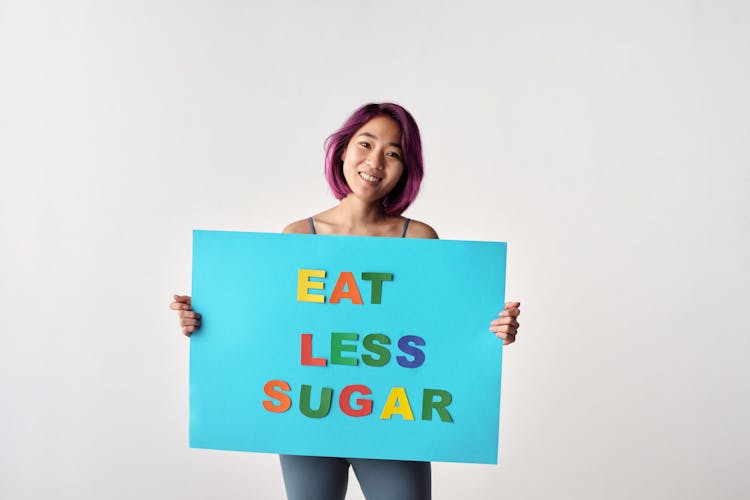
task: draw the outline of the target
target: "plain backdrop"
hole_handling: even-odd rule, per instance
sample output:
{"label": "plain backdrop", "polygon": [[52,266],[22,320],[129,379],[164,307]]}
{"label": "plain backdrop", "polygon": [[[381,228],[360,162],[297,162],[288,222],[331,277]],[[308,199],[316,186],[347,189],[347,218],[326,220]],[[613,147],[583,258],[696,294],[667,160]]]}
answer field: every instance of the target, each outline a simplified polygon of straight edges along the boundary
{"label": "plain backdrop", "polygon": [[[411,110],[422,130],[426,169],[422,193],[405,215],[433,224],[442,238],[509,242],[508,295],[523,302],[519,340],[504,351],[499,465],[433,464],[434,499],[741,499],[750,497],[750,400],[748,295],[750,235],[750,4],[742,1],[516,1],[478,2],[20,1],[0,3],[0,497],[4,499],[281,499],[284,487],[275,455],[188,449],[188,345],[168,304],[173,293],[190,293],[191,229],[274,231],[335,204],[322,174],[323,140],[357,107],[369,101],[396,101]],[[354,480],[348,498],[363,498]]]}

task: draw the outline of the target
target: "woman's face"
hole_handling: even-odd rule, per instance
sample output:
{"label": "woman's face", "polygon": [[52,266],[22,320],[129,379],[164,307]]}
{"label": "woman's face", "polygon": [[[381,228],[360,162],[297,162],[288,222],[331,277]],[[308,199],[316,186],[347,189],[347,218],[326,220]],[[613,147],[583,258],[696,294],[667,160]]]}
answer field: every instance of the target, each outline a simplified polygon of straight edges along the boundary
{"label": "woman's face", "polygon": [[382,199],[396,186],[403,173],[404,168],[402,160],[401,139],[401,129],[398,123],[390,117],[380,116],[371,120],[355,132],[342,156],[344,177],[353,194],[365,201],[374,202]]}

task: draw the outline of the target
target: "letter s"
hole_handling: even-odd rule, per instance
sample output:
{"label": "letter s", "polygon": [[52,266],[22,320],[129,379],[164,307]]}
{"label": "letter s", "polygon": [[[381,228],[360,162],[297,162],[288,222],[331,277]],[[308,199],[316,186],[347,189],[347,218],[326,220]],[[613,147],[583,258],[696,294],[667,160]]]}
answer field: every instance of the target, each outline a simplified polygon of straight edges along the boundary
{"label": "letter s", "polygon": [[291,406],[291,398],[285,393],[279,391],[290,391],[290,385],[286,382],[282,380],[272,380],[265,383],[264,390],[265,394],[274,399],[278,400],[278,404],[274,404],[274,402],[269,400],[263,400],[263,406],[267,411],[279,413],[287,411]]}
{"label": "letter s", "polygon": [[421,337],[413,335],[406,335],[401,338],[398,343],[399,349],[406,354],[414,358],[410,359],[405,356],[398,356],[397,361],[400,366],[407,368],[417,368],[423,364],[425,360],[425,355],[423,351],[416,346],[425,346],[425,340]]}

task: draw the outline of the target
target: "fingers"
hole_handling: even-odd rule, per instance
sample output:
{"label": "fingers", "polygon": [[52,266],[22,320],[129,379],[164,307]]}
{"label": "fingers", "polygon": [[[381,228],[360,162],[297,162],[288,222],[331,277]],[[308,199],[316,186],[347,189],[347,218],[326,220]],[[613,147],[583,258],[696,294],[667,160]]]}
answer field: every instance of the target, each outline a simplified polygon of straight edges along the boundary
{"label": "fingers", "polygon": [[194,332],[200,328],[200,323],[201,315],[191,309],[191,297],[178,295],[173,295],[174,301],[170,305],[170,309],[178,311],[178,315],[183,334],[189,337]]}
{"label": "fingers", "polygon": [[183,318],[200,319],[201,315],[198,313],[194,311],[180,311],[177,313],[179,318]]}
{"label": "fingers", "polygon": [[502,325],[495,325],[490,327],[489,331],[496,334],[500,338],[506,338],[500,335],[517,335],[518,324],[504,324]]}
{"label": "fingers", "polygon": [[506,331],[500,330],[496,331],[491,328],[490,331],[494,333],[497,338],[503,340],[503,345],[507,345],[516,341],[516,333],[513,331]]}
{"label": "fingers", "polygon": [[492,321],[489,331],[495,334],[498,338],[503,340],[503,345],[508,345],[515,342],[517,331],[521,324],[516,319],[520,314],[520,302],[515,301],[505,302],[505,309],[499,313],[498,318]]}
{"label": "fingers", "polygon": [[518,328],[520,324],[515,317],[505,316],[507,317],[501,317],[492,321],[491,324],[493,326],[508,325]]}
{"label": "fingers", "polygon": [[175,310],[191,310],[191,296],[179,296],[181,295],[173,295],[174,301],[170,305],[170,309]]}
{"label": "fingers", "polygon": [[[191,296],[184,296],[173,294],[174,301],[171,303],[172,309],[190,309],[191,305]],[[174,306],[178,304],[180,306]],[[186,307],[180,307],[182,306],[188,306]]]}
{"label": "fingers", "polygon": [[508,315],[516,317],[520,314],[520,302],[515,301],[505,302],[505,309],[498,315],[502,316],[506,316]]}
{"label": "fingers", "polygon": [[184,296],[178,295],[174,294],[176,295],[173,295],[175,301],[180,302],[186,303],[191,306],[191,297],[186,295]]}
{"label": "fingers", "polygon": [[515,341],[517,333],[515,329],[507,324],[502,326],[490,328],[490,332],[494,333],[496,337],[503,340],[505,345],[509,344]]}
{"label": "fingers", "polygon": [[518,317],[520,314],[520,309],[516,308],[508,308],[510,309],[506,309],[500,313],[499,314],[500,317]]}
{"label": "fingers", "polygon": [[199,313],[192,311],[179,311],[178,316],[180,319],[180,324],[183,326],[200,326],[200,322],[201,316]]}
{"label": "fingers", "polygon": [[182,329],[183,335],[190,336],[194,332],[199,329],[201,324],[200,319],[200,315],[191,312],[181,311],[180,314],[196,314],[198,317],[181,317],[180,322]]}

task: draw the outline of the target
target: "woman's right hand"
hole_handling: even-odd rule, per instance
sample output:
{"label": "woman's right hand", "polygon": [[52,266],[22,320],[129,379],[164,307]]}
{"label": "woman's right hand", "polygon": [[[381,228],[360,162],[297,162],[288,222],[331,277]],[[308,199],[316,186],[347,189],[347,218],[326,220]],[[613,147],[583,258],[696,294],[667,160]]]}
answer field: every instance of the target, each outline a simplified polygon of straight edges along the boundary
{"label": "woman's right hand", "polygon": [[178,311],[178,315],[182,329],[184,335],[189,337],[193,332],[199,329],[201,315],[191,309],[191,296],[182,296],[174,294],[174,300],[170,305],[170,309]]}

